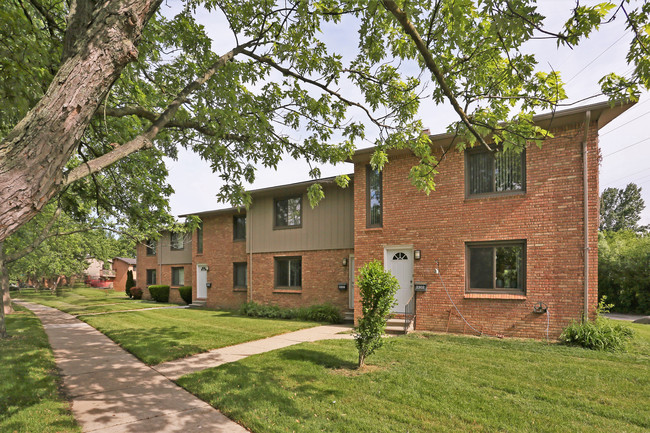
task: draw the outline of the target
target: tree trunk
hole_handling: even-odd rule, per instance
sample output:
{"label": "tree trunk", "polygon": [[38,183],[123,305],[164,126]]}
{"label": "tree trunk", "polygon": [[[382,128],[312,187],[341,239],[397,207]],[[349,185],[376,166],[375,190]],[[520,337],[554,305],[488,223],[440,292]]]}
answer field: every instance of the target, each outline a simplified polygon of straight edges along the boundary
{"label": "tree trunk", "polygon": [[359,353],[358,368],[359,369],[361,369],[365,367],[365,354],[360,351]]}
{"label": "tree trunk", "polygon": [[8,275],[6,271],[6,267],[4,259],[4,248],[3,241],[0,241],[0,267],[1,277],[0,275],[2,290],[2,296],[0,296],[0,339],[8,338],[7,337],[5,318],[5,311],[4,292],[5,282],[8,290]]}
{"label": "tree trunk", "polygon": [[[5,239],[33,217],[58,191],[62,183],[65,166],[76,149],[91,118],[126,65],[137,58],[138,52],[135,46],[139,39],[143,28],[163,0],[109,0],[97,3],[91,15],[83,7],[71,11],[70,22],[76,22],[75,30],[84,29],[73,35],[74,43],[69,43],[70,35],[66,35],[65,59],[44,96],[37,104],[0,143],[0,242]],[[75,11],[85,17],[86,23],[80,26]]]}

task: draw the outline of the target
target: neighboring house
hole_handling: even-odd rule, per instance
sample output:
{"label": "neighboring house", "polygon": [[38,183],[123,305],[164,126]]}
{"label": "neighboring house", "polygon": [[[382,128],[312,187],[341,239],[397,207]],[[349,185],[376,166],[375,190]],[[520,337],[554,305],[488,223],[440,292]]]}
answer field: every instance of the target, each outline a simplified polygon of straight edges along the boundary
{"label": "neighboring house", "polygon": [[353,307],[355,319],[361,316],[360,301],[353,285],[359,267],[373,259],[381,261],[401,282],[394,313],[414,322],[415,329],[448,332],[481,332],[485,334],[524,337],[555,337],[573,320],[580,320],[585,313],[593,318],[597,302],[598,159],[598,130],[631,106],[602,103],[534,117],[535,122],[553,133],[540,148],[531,144],[522,154],[490,153],[480,148],[442,153],[453,145],[450,134],[430,136],[442,160],[434,191],[428,196],[416,190],[408,179],[410,168],[418,161],[409,150],[391,151],[383,172],[376,172],[368,165],[373,149],[358,150],[353,157],[355,179],[347,189],[338,189],[330,179],[323,179],[325,199],[312,210],[305,195],[309,182],[251,191],[253,202],[247,212],[230,209],[197,213],[204,223],[194,234],[190,253],[184,250],[182,260],[145,257],[143,248],[138,249],[138,267],[183,266],[186,282],[192,281],[194,300],[206,302],[208,306],[233,308],[248,300],[285,306],[297,306],[328,302],[344,310]]}
{"label": "neighboring house", "polygon": [[136,259],[132,258],[114,257],[112,263],[112,269],[114,273],[113,289],[117,291],[125,291],[126,287],[127,275],[128,271],[132,271],[134,280],[136,280],[137,276],[136,269]]}
{"label": "neighboring house", "polygon": [[[84,273],[84,282],[92,287],[107,288],[112,288],[115,274],[112,268],[104,269],[104,261],[91,257],[87,257],[86,260],[88,266]],[[111,260],[109,263],[112,266]]]}
{"label": "neighboring house", "polygon": [[[176,288],[191,284],[192,274],[192,245],[191,236],[177,233],[164,232],[160,239],[148,241],[137,245],[137,268],[140,274],[138,281],[138,286],[144,288],[150,285],[163,284]],[[170,295],[170,300],[180,298],[177,290]]]}

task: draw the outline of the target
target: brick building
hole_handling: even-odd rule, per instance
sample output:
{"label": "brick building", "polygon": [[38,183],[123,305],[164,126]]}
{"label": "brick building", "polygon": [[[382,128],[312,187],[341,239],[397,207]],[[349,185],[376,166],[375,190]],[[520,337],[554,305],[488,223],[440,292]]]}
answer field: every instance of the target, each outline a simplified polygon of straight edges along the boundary
{"label": "brick building", "polygon": [[463,152],[443,150],[454,147],[451,135],[432,135],[433,149],[440,149],[440,173],[436,177],[436,190],[427,196],[414,188],[408,177],[410,168],[418,161],[409,150],[391,151],[383,172],[377,172],[368,165],[373,149],[358,150],[351,161],[354,165],[353,183],[346,189],[337,188],[331,179],[321,179],[326,198],[312,210],[305,197],[309,182],[252,191],[253,203],[246,212],[230,209],[197,213],[204,223],[192,236],[190,256],[187,250],[176,264],[144,255],[144,247],[138,248],[138,267],[143,271],[156,264],[160,270],[183,266],[188,284],[191,276],[193,299],[213,307],[233,308],[248,300],[285,306],[298,306],[329,302],[360,316],[360,304],[353,282],[360,265],[377,258],[401,281],[394,313],[413,323],[414,329],[526,337],[556,337],[571,320],[579,320],[585,313],[593,317],[597,301],[598,160],[598,130],[631,106],[602,103],[535,117],[535,122],[554,133],[540,148],[532,145],[520,154],[499,152],[495,154],[476,148]]}
{"label": "brick building", "polygon": [[136,259],[132,258],[114,257],[111,266],[114,273],[113,285],[113,289],[117,291],[125,291],[126,287],[127,275],[128,271],[132,271],[134,280],[138,281],[137,280],[136,263]]}

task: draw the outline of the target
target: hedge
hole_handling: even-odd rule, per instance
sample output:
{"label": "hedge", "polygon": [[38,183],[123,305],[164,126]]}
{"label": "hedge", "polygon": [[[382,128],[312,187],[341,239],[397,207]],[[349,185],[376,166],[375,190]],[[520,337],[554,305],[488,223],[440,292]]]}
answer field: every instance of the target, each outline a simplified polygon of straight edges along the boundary
{"label": "hedge", "polygon": [[152,285],[148,287],[152,299],[158,302],[167,303],[169,300],[170,286],[166,285]]}
{"label": "hedge", "polygon": [[180,296],[183,300],[188,305],[192,303],[192,286],[182,286],[178,288]]}
{"label": "hedge", "polygon": [[296,319],[308,321],[312,321],[334,323],[341,323],[342,317],[338,308],[331,304],[325,304],[313,305],[308,307],[292,308],[284,308],[274,305],[265,305],[254,302],[246,302],[240,308],[239,313],[244,316],[278,319]]}
{"label": "hedge", "polygon": [[130,290],[131,297],[134,299],[138,300],[142,299],[143,291],[141,288],[137,287],[132,287]]}

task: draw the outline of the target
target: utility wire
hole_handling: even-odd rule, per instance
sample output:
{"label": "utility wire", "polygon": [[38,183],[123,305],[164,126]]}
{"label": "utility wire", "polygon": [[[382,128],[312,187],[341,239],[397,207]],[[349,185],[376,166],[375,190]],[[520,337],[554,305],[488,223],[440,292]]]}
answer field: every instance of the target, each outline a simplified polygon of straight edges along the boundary
{"label": "utility wire", "polygon": [[610,153],[603,156],[603,158],[613,155],[631,147],[635,146],[646,141],[650,140],[650,137],[643,139],[634,143],[629,145]]}
{"label": "utility wire", "polygon": [[629,34],[629,30],[628,32],[624,33],[621,37],[614,42],[604,50],[591,61],[586,65],[566,82],[565,84],[569,83],[579,75],[583,72],[597,60],[622,39]]}
{"label": "utility wire", "polygon": [[617,179],[613,181],[603,182],[606,184],[615,184],[622,180],[626,179],[630,177],[646,171],[649,170],[650,170],[650,168],[646,168],[630,174],[629,174],[623,177]]}
{"label": "utility wire", "polygon": [[644,113],[627,122],[612,129],[604,133],[600,134],[600,137],[602,137],[636,120],[648,114],[650,114],[650,111],[648,111]]}

